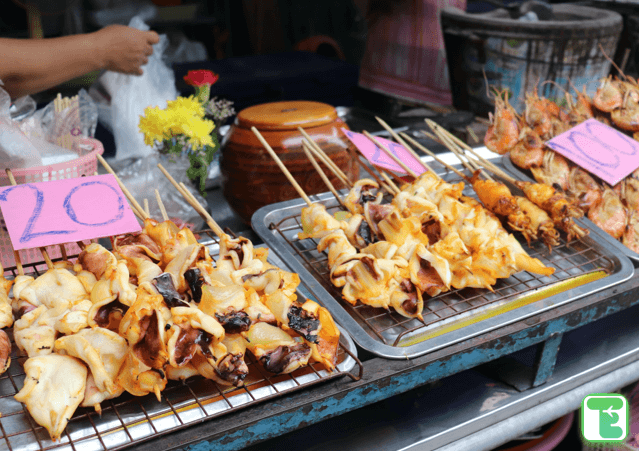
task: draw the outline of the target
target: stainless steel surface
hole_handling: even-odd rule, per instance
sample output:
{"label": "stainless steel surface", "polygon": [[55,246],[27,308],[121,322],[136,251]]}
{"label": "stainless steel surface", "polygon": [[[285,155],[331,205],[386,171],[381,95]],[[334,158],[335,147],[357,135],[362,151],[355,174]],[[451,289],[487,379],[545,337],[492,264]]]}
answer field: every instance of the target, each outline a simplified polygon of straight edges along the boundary
{"label": "stainless steel surface", "polygon": [[[528,174],[513,164],[508,155],[504,155],[501,160],[501,162],[511,175],[520,180],[535,182],[535,180]],[[578,221],[591,230],[596,230],[600,236],[610,236],[586,217]],[[635,262],[639,264],[639,254],[633,251],[616,240],[619,243],[624,254]]]}
{"label": "stainless steel surface", "polygon": [[[356,346],[344,329],[340,327],[341,335],[337,371],[329,374],[320,364],[315,363],[287,375],[275,375],[265,372],[252,356],[246,356],[250,372],[243,387],[221,387],[212,381],[198,376],[182,382],[170,381],[162,395],[162,401],[158,402],[153,394],[142,397],[134,397],[126,393],[116,399],[102,402],[102,412],[99,416],[92,408],[78,408],[70,421],[59,443],[52,442],[46,430],[35,423],[22,404],[14,399],[14,395],[22,388],[25,375],[22,367],[27,357],[19,357],[14,343],[11,366],[0,378],[0,449],[19,450],[108,450],[125,448],[140,442],[250,406],[328,380],[346,375],[358,365]],[[200,241],[207,246],[212,257],[218,256],[220,246],[211,233],[200,232],[204,238]],[[284,263],[275,256],[269,256],[269,262],[285,269]],[[37,263],[25,265],[25,272],[36,267]],[[308,294],[302,290],[299,294],[303,296]],[[15,268],[9,270],[16,276]]]}
{"label": "stainless steel surface", "polygon": [[[300,277],[315,298],[329,309],[335,318],[351,335],[359,346],[379,356],[392,359],[403,359],[416,357],[486,333],[511,323],[523,320],[535,314],[551,309],[627,280],[635,273],[632,263],[620,253],[621,245],[610,237],[587,237],[569,244],[564,242],[549,255],[546,247],[539,244],[528,250],[531,255],[556,268],[555,275],[548,277],[540,277],[524,272],[499,281],[493,294],[486,290],[458,290],[442,294],[425,302],[424,321],[411,320],[365,306],[354,307],[341,300],[339,293],[323,275],[328,272],[325,255],[315,251],[317,242],[313,240],[296,240],[296,235],[301,229],[299,214],[305,204],[301,198],[264,207],[256,212],[252,221],[253,229]],[[604,268],[609,276],[541,299],[518,308],[491,316],[491,311],[561,281],[592,272]],[[338,209],[336,201],[329,192],[311,198],[326,205],[328,209]],[[444,325],[449,325],[452,321],[464,323],[463,327],[453,325],[451,330],[439,329]],[[444,178],[454,181],[456,176],[442,172]],[[472,320],[482,313],[486,318],[480,321]],[[475,195],[467,186],[466,195]],[[445,315],[436,314],[443,310],[448,310]]]}

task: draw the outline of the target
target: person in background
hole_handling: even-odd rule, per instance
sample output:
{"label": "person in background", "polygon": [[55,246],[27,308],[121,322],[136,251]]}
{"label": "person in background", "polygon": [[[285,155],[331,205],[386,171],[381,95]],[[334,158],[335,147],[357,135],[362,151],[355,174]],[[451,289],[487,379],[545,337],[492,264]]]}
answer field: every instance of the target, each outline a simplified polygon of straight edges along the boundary
{"label": "person in background", "polygon": [[153,45],[159,41],[159,35],[153,31],[143,31],[123,25],[110,25],[96,32],[55,38],[39,39],[20,39],[0,38],[0,79],[4,85],[3,89],[9,93],[12,99],[42,91],[97,70],[108,70],[128,74],[139,75],[143,73],[142,67],[148,62],[148,58],[153,52]]}
{"label": "person in background", "polygon": [[440,13],[442,9],[452,7],[465,10],[467,0],[356,0],[363,11],[367,11],[368,33],[365,53],[361,64],[359,85],[364,88],[396,98],[422,103],[442,105],[451,105],[452,99],[443,35],[440,23]]}

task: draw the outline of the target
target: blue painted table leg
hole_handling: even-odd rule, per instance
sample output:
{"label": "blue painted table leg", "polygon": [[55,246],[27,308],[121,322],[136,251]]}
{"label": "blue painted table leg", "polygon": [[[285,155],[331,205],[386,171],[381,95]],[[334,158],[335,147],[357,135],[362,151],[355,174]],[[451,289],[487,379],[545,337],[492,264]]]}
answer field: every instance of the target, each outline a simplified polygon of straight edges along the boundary
{"label": "blue painted table leg", "polygon": [[545,342],[541,343],[536,357],[535,368],[535,375],[533,383],[533,387],[536,387],[544,383],[551,375],[554,369],[563,333],[557,333],[551,335]]}

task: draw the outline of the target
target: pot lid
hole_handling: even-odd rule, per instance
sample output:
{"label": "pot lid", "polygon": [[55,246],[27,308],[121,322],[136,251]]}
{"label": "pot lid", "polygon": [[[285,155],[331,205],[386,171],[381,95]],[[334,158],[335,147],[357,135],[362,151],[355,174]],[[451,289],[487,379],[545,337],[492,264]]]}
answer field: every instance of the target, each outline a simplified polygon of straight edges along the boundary
{"label": "pot lid", "polygon": [[334,107],[330,105],[318,102],[308,101],[282,101],[257,105],[247,108],[239,112],[237,116],[237,122],[241,127],[248,128],[254,126],[258,129],[263,130],[293,130],[300,126],[304,128],[319,126],[329,123],[337,119],[338,115]]}

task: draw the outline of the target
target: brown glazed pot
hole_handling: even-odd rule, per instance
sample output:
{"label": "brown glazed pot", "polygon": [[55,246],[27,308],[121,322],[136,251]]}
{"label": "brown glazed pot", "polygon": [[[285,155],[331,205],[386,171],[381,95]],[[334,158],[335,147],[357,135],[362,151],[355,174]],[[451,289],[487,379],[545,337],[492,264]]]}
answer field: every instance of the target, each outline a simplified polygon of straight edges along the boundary
{"label": "brown glazed pot", "polygon": [[[296,128],[302,127],[351,180],[355,180],[358,167],[356,160],[356,150],[340,129],[349,127],[337,115],[335,108],[324,103],[305,101],[286,101],[258,105],[244,109],[237,116],[234,124],[222,143],[222,153],[220,166],[224,196],[233,209],[249,224],[253,213],[263,206],[300,197],[290,183],[251,130],[254,125],[270,145],[296,180],[308,195],[327,192],[328,190],[301,148],[303,136]],[[345,188],[334,175],[321,164],[322,168],[337,189]]]}

